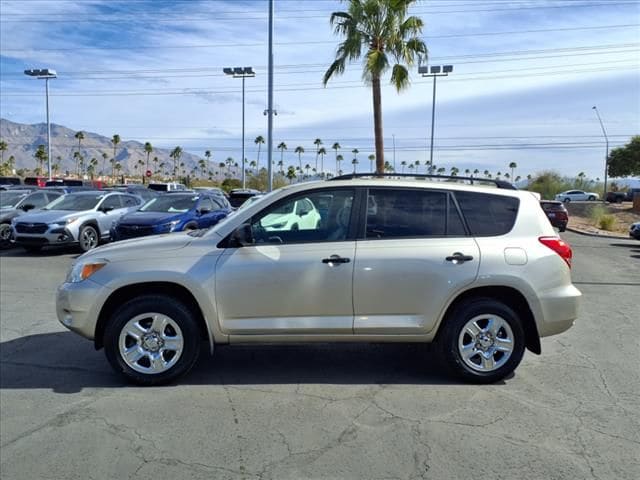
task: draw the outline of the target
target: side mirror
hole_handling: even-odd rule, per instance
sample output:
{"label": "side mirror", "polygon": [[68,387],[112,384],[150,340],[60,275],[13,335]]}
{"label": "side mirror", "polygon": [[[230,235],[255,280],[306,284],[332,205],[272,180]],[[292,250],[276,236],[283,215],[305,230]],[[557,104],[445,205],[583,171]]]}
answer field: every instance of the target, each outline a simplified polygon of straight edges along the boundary
{"label": "side mirror", "polygon": [[26,212],[35,208],[35,205],[31,204],[25,204],[21,206],[21,209]]}
{"label": "side mirror", "polygon": [[229,246],[237,248],[240,247],[252,245],[254,244],[254,240],[251,225],[247,223],[243,224],[233,231],[229,239]]}
{"label": "side mirror", "polygon": [[104,206],[99,209],[99,210],[105,214],[115,209],[111,206]]}

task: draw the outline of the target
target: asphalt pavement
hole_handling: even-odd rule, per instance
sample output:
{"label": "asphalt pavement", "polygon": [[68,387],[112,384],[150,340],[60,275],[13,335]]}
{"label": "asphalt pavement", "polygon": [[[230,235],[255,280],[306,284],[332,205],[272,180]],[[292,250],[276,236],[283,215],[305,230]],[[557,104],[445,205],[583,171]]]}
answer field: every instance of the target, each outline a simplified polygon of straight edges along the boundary
{"label": "asphalt pavement", "polygon": [[589,237],[565,233],[574,250],[573,279],[584,295],[580,318],[569,332],[542,340],[542,356],[527,353],[516,374],[499,384],[484,386],[459,384],[440,373],[433,354],[424,345],[339,345],[219,347],[213,357],[203,354],[194,371],[177,385],[153,389],[128,386],[109,367],[102,351],[95,352],[92,343],[63,329],[54,316],[54,292],[76,253],[69,251],[46,251],[36,256],[15,250],[0,252],[0,479],[125,479],[129,478],[222,479],[302,479],[306,478],[365,479],[625,479],[640,479],[640,370],[639,366],[640,242]]}

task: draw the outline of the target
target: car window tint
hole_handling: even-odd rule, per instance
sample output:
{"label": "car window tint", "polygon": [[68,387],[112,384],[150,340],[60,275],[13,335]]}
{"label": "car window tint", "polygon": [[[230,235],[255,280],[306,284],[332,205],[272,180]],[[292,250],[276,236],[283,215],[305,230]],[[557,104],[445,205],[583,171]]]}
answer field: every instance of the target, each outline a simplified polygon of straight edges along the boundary
{"label": "car window tint", "polygon": [[122,195],[123,205],[127,207],[131,207],[140,205],[140,201],[135,197],[127,195],[123,196]]}
{"label": "car window tint", "polygon": [[63,194],[52,192],[48,192],[46,193],[47,199],[47,203],[49,203],[58,198]]}
{"label": "car window tint", "polygon": [[465,236],[466,234],[465,228],[462,220],[458,211],[452,197],[449,195],[449,203],[447,221],[446,232],[447,236]]}
{"label": "car window tint", "polygon": [[43,193],[37,193],[30,195],[24,200],[23,204],[28,204],[32,205],[36,208],[39,208],[47,204],[47,198],[45,194]]}
{"label": "car window tint", "polygon": [[251,223],[254,239],[257,244],[263,243],[282,244],[295,243],[343,241],[347,239],[351,217],[354,194],[353,189],[336,189],[307,192],[289,197],[268,207],[253,217]]}
{"label": "car window tint", "polygon": [[366,222],[366,238],[371,239],[424,237],[429,236],[446,236],[447,208],[448,193],[425,190],[395,189],[370,189],[369,194]]}
{"label": "car window tint", "polygon": [[100,207],[105,208],[105,207],[110,208],[117,209],[122,208],[121,199],[121,195],[113,195],[106,198],[105,199]]}
{"label": "car window tint", "polygon": [[212,211],[216,210],[216,208],[210,198],[205,197],[200,200],[199,208],[202,209],[206,209],[210,211]]}
{"label": "car window tint", "polygon": [[493,236],[506,234],[512,229],[515,222],[518,211],[519,203],[519,199],[514,197],[472,192],[456,192],[455,196],[459,204],[473,236]]}
{"label": "car window tint", "polygon": [[226,207],[225,202],[220,198],[213,198],[211,200],[214,205],[214,209],[218,210],[219,209],[225,209]]}

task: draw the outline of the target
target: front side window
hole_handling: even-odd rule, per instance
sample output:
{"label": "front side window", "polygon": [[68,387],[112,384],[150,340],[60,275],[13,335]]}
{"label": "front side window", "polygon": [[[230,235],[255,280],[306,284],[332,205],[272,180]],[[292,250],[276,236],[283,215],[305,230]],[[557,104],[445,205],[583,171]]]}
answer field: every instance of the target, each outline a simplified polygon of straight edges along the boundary
{"label": "front side window", "polygon": [[347,239],[351,217],[354,195],[354,191],[350,189],[338,189],[336,190],[324,190],[295,195],[268,207],[254,216],[251,222],[252,232],[256,244],[267,243],[283,244],[294,243],[343,241]]}
{"label": "front side window", "polygon": [[118,209],[122,208],[121,197],[121,195],[114,195],[107,197],[104,201],[101,206],[101,208],[105,208]]}
{"label": "front side window", "polygon": [[397,189],[371,189],[368,193],[366,227],[366,239],[377,239],[429,237],[436,237],[450,235],[465,235],[464,227],[454,204],[450,200],[447,192],[423,190]]}

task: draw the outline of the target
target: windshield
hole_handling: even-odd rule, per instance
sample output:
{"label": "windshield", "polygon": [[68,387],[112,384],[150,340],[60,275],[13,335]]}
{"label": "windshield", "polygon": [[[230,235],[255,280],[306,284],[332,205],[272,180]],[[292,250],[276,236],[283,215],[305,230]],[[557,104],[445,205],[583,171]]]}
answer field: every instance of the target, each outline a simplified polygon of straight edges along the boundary
{"label": "windshield", "polygon": [[163,196],[157,197],[151,200],[138,210],[140,211],[149,212],[178,213],[184,213],[195,207],[195,204],[198,198],[197,196],[192,196],[168,194]]}
{"label": "windshield", "polygon": [[93,210],[104,196],[105,195],[87,195],[67,194],[55,200],[42,209],[45,210],[55,210],[76,211]]}
{"label": "windshield", "polygon": [[0,194],[0,208],[10,208],[16,206],[17,204],[25,194],[24,192],[18,192],[2,191]]}

